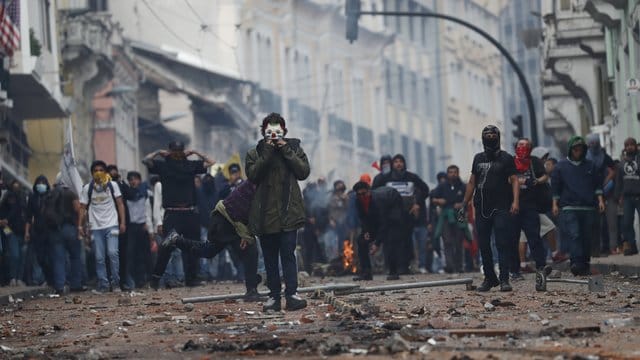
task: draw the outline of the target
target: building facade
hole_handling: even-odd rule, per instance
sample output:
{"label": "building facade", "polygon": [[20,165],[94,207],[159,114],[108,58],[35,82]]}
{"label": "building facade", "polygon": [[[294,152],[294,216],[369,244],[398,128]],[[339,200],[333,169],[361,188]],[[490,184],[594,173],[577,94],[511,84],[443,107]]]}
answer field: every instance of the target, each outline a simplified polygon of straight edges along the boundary
{"label": "building facade", "polygon": [[[551,137],[546,135],[543,122],[543,106],[541,84],[541,70],[542,62],[541,57],[540,38],[542,27],[542,20],[540,16],[541,4],[540,0],[522,1],[508,1],[500,12],[500,42],[509,52],[516,61],[525,76],[527,84],[533,96],[534,106],[536,117],[535,121],[538,140],[538,145],[548,147],[553,146]],[[503,73],[502,79],[503,85],[503,108],[505,121],[504,136],[505,144],[513,144],[518,140],[513,136],[515,128],[512,119],[518,115],[522,116],[522,136],[531,138],[531,122],[529,114],[529,110],[522,86],[515,72],[507,60],[502,59]]]}
{"label": "building facade", "polygon": [[634,0],[625,0],[621,1],[585,1],[584,10],[598,23],[604,27],[605,64],[600,73],[605,85],[601,97],[603,104],[603,118],[599,125],[594,127],[591,131],[599,133],[607,145],[612,155],[617,158],[623,148],[624,139],[630,137],[640,138],[640,92],[631,86],[634,80],[638,83],[640,75],[640,1]]}
{"label": "building facade", "polygon": [[9,17],[2,22],[6,32],[7,21],[11,21],[20,37],[15,49],[9,50],[5,48],[1,50],[2,66],[0,78],[0,164],[5,182],[15,179],[30,187],[34,177],[40,173],[38,165],[48,161],[48,151],[40,146],[50,135],[46,131],[51,123],[67,116],[69,112],[69,101],[62,95],[59,68],[60,63],[55,1],[18,0],[1,4],[8,6],[2,14]]}
{"label": "building facade", "polygon": [[609,112],[608,99],[608,87],[602,75],[605,64],[604,32],[602,26],[593,20],[584,9],[584,1],[542,1],[542,13],[544,24],[542,51],[543,57],[543,73],[544,127],[552,136],[559,150],[565,154],[567,141],[572,135],[579,134],[583,135],[591,132],[593,127],[603,124]]}
{"label": "building facade", "polygon": [[[501,55],[497,49],[479,34],[457,24],[446,21],[437,22],[439,38],[438,42],[440,65],[439,71],[442,115],[443,130],[441,134],[444,144],[444,151],[440,162],[441,170],[448,164],[455,164],[460,167],[462,176],[466,179],[470,171],[474,153],[482,150],[481,131],[486,125],[494,124],[504,131],[505,127],[502,101],[502,66]],[[503,1],[457,0],[437,0],[435,11],[458,17],[479,27],[495,38],[499,39],[499,11],[502,7]],[[511,146],[503,141],[502,145],[504,149],[511,151]]]}

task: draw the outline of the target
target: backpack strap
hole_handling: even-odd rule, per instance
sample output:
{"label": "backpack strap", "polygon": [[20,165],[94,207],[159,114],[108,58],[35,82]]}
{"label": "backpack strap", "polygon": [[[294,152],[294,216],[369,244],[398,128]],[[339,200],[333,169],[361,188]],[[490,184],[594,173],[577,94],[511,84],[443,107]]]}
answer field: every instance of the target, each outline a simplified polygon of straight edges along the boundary
{"label": "backpack strap", "polygon": [[[95,184],[94,180],[91,180],[90,184],[89,182],[88,194],[87,209],[87,213],[88,213],[91,202],[93,192]],[[114,194],[114,190],[113,185],[111,181],[107,181],[107,186],[110,191],[112,199],[117,211],[117,202]]]}

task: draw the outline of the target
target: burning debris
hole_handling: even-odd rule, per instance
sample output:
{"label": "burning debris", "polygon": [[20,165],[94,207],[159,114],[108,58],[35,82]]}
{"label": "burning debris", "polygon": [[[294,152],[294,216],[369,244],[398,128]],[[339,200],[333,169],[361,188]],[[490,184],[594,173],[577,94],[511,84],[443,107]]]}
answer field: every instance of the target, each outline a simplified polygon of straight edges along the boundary
{"label": "burning debris", "polygon": [[343,247],[343,254],[342,258],[343,262],[343,268],[346,272],[357,273],[357,267],[355,263],[355,252],[352,243],[348,240],[344,240]]}

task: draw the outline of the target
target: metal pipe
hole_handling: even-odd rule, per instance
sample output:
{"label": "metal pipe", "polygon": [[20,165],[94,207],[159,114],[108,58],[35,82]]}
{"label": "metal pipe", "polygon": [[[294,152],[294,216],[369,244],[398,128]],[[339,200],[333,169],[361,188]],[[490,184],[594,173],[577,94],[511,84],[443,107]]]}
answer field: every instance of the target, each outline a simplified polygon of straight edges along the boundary
{"label": "metal pipe", "polygon": [[473,280],[470,278],[461,278],[463,279],[447,280],[433,281],[427,282],[407,283],[383,285],[378,286],[364,287],[359,287],[344,291],[337,291],[338,294],[345,293],[360,293],[371,292],[388,291],[412,289],[418,288],[435,287],[449,286],[456,285],[465,285],[472,284]]}
{"label": "metal pipe", "polygon": [[547,279],[547,282],[566,283],[579,284],[588,285],[589,283],[589,281],[588,280],[584,280],[566,279]]}
{"label": "metal pipe", "polygon": [[[351,283],[334,283],[330,284],[300,288],[296,291],[299,293],[307,293],[314,292],[319,290],[328,291],[346,291],[352,289],[358,288],[359,285]],[[240,299],[244,298],[244,294],[237,293],[235,294],[227,294],[207,296],[185,298],[181,299],[182,303],[197,303],[218,301]],[[266,292],[258,292],[262,296],[266,296],[270,293]]]}

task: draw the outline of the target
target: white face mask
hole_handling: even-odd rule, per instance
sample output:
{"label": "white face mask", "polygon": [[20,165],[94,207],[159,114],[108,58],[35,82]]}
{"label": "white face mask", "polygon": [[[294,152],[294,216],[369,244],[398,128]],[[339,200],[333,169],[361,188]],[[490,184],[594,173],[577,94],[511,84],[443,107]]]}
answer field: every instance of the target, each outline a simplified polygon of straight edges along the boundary
{"label": "white face mask", "polygon": [[265,130],[265,139],[268,140],[272,140],[276,141],[282,139],[284,136],[284,131],[280,125],[278,124],[268,124]]}

